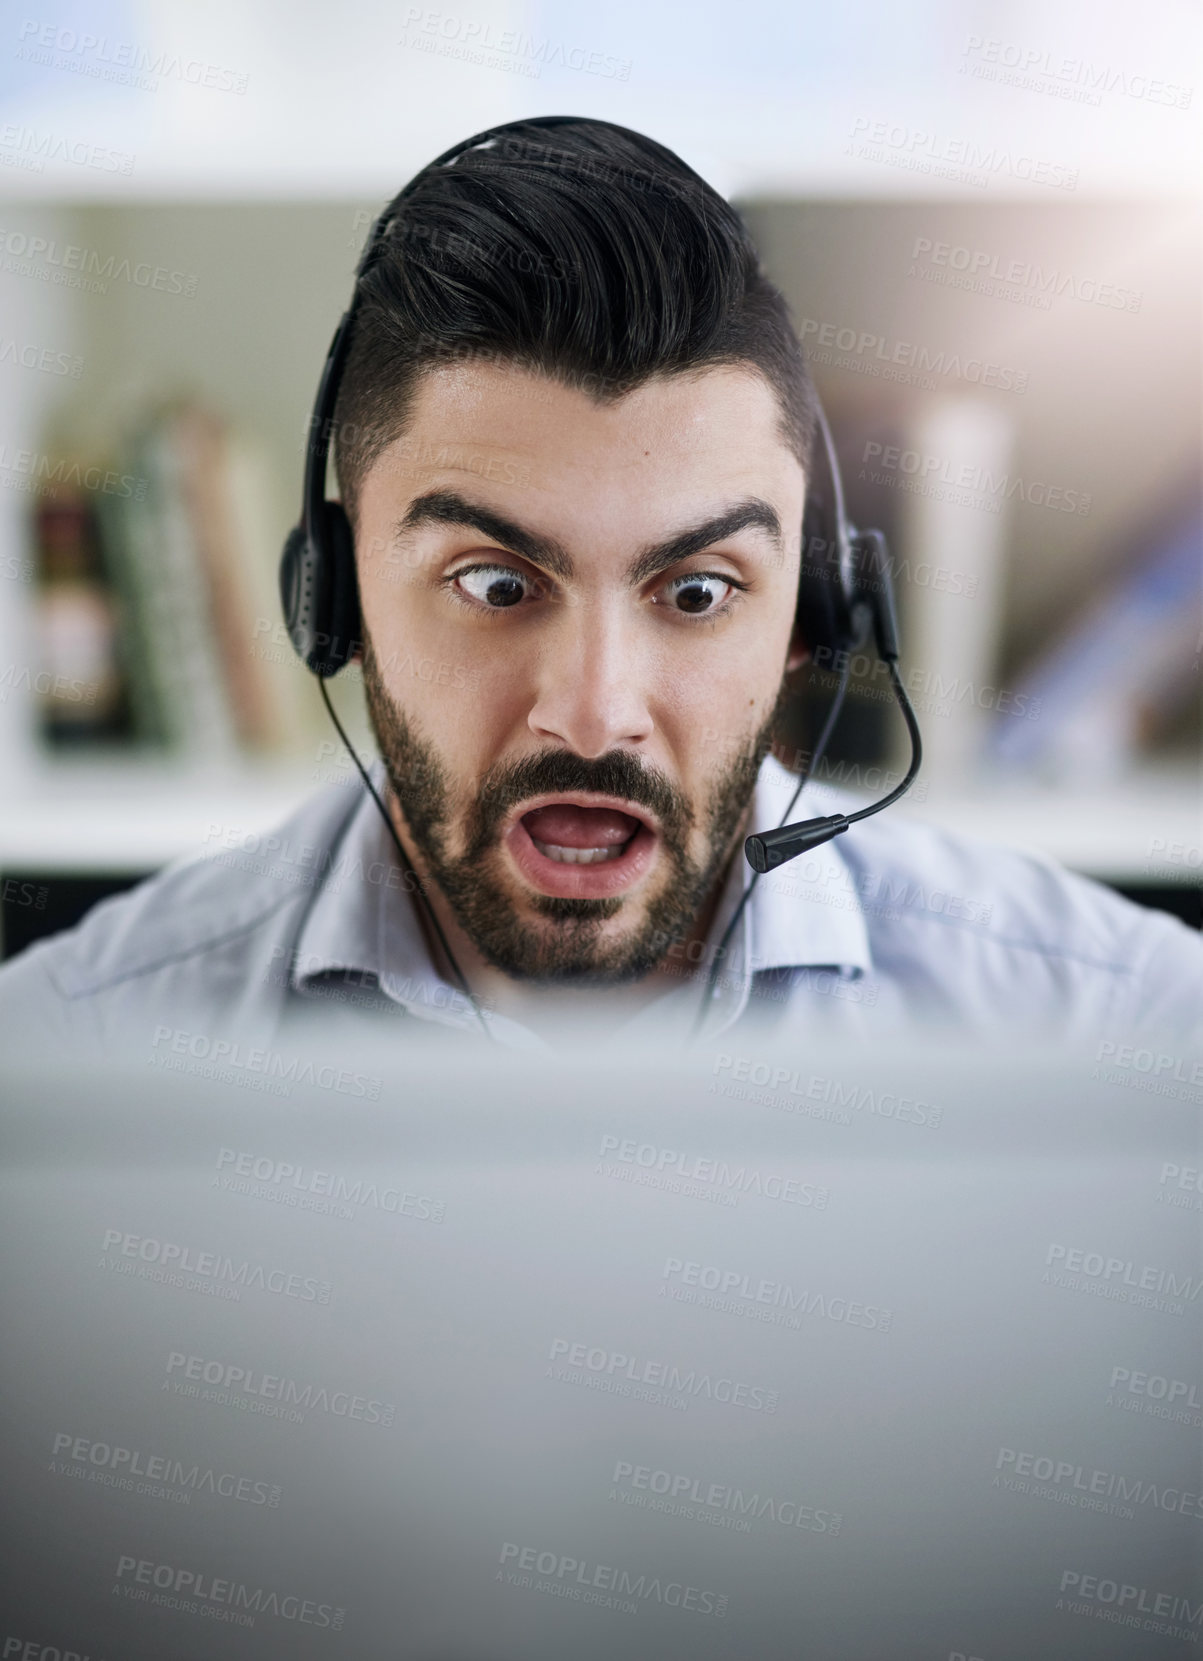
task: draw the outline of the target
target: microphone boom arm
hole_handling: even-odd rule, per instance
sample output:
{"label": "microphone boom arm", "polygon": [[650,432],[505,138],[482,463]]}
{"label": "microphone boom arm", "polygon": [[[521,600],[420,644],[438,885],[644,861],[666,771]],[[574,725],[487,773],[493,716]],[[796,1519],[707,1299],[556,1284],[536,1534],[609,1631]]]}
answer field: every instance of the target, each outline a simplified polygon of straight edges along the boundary
{"label": "microphone boom arm", "polygon": [[[854,535],[853,543],[857,553],[863,556],[864,576],[857,588],[856,621],[871,621],[877,653],[887,667],[891,686],[907,725],[911,746],[911,762],[900,784],[879,800],[854,812],[810,819],[749,836],[744,843],[745,856],[754,873],[762,875],[846,831],[852,824],[883,811],[901,797],[912,785],[922,763],[922,743],[917,718],[903,685],[898,667],[898,630],[887,563],[888,555],[883,535],[875,530]],[[864,628],[855,630],[863,638]]]}

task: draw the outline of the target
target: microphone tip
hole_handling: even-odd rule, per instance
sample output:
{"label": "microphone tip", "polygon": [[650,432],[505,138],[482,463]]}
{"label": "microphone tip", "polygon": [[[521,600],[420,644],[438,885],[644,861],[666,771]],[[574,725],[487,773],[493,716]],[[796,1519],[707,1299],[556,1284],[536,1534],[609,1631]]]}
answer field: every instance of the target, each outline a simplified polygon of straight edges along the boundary
{"label": "microphone tip", "polygon": [[761,836],[753,835],[746,838],[744,845],[744,852],[748,863],[754,872],[758,874],[766,874],[769,868],[767,850]]}

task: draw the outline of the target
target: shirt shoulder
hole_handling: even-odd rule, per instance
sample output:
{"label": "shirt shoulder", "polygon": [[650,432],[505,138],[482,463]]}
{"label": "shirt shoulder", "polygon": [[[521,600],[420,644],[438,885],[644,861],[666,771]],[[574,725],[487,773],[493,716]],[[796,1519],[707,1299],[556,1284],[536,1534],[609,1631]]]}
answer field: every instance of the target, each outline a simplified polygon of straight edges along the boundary
{"label": "shirt shoulder", "polygon": [[1130,1030],[1159,1029],[1203,1038],[1203,938],[1177,919],[1130,902],[1102,884],[1073,873],[1039,856],[900,817],[854,829],[840,839],[840,850],[863,906],[876,974],[905,981],[920,995],[925,989],[931,1001],[1005,1024],[1008,1016],[1036,1019],[1069,1037]]}
{"label": "shirt shoulder", "polygon": [[62,1036],[103,1045],[124,1027],[137,1031],[175,1011],[217,1019],[224,1013],[265,1013],[280,1000],[283,977],[270,972],[295,935],[317,885],[330,871],[333,850],[359,796],[355,787],[343,783],[309,798],[275,830],[260,836],[231,837],[200,855],[180,860],[128,892],[97,904],[76,927],[35,944],[0,969],[0,1036],[28,1044]]}

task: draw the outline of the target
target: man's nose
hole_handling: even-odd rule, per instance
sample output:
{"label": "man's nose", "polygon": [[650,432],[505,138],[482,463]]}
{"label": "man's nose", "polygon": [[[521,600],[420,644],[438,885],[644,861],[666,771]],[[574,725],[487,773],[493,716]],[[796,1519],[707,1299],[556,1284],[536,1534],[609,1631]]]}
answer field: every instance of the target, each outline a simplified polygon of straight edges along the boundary
{"label": "man's nose", "polygon": [[645,693],[640,654],[622,617],[607,616],[603,606],[584,605],[573,610],[543,642],[537,675],[538,691],[528,717],[529,728],[537,737],[553,739],[578,755],[593,759],[614,749],[644,743],[655,730]]}

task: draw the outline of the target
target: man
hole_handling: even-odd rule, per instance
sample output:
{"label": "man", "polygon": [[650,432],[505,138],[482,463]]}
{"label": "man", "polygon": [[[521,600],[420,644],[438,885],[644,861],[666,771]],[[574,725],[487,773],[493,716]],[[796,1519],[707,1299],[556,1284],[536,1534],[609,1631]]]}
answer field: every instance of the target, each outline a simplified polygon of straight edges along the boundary
{"label": "man", "polygon": [[[1157,1032],[1189,1045],[1203,1007],[1203,948],[1187,928],[1033,859],[964,841],[886,814],[762,879],[743,910],[745,835],[780,824],[798,781],[768,754],[783,701],[810,655],[805,607],[796,615],[804,501],[815,463],[817,406],[795,332],[734,211],[668,150],[621,128],[582,119],[547,128],[527,122],[422,173],[396,201],[363,268],[333,428],[341,499],[353,531],[365,689],[382,760],[379,803],[355,784],[324,791],[262,845],[217,849],[97,908],[79,928],[27,952],[0,975],[0,1022],[9,1031],[105,1045],[130,1032],[135,1042],[195,1054],[229,1031],[277,1035],[319,1015],[392,1020],[402,1040],[451,1030],[519,1048],[545,1044],[565,1018],[588,1013],[614,1033],[717,1037],[742,1024],[809,1039],[937,1024],[973,1038],[1007,1032],[1094,1043]],[[831,794],[809,785],[793,818],[834,811]]]}

